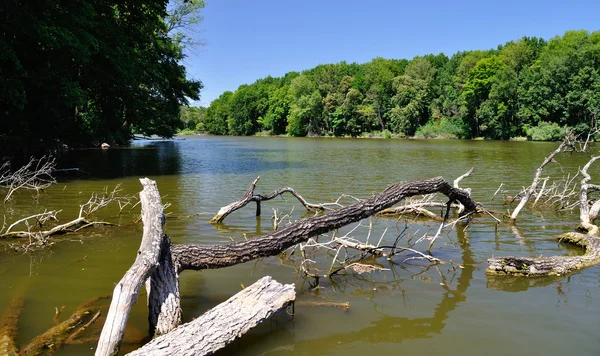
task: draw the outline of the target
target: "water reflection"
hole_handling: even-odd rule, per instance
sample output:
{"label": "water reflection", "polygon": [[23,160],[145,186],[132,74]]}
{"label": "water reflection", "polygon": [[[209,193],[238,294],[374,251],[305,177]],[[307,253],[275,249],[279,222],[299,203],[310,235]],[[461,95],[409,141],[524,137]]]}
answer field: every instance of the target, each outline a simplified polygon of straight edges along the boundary
{"label": "water reflection", "polygon": [[[349,345],[361,342],[370,344],[389,343],[397,344],[410,339],[430,338],[434,335],[442,333],[451,312],[455,310],[459,305],[467,300],[467,291],[473,277],[475,262],[464,227],[457,229],[457,244],[461,250],[463,269],[455,269],[455,273],[460,274],[456,281],[456,286],[453,290],[450,285],[454,284],[454,273],[450,273],[450,278],[440,271],[438,266],[429,266],[409,279],[414,279],[419,275],[437,269],[442,279],[442,287],[444,291],[441,295],[441,300],[434,308],[431,316],[414,318],[393,316],[385,314],[370,297],[374,305],[374,312],[381,317],[372,321],[369,326],[354,331],[343,333],[331,332],[325,336],[315,339],[298,340],[295,334],[293,321],[278,321],[283,325],[274,328],[272,324],[244,337],[243,344],[239,341],[235,342],[225,350],[217,355],[231,354],[244,350],[244,354],[255,347],[261,350],[260,354],[314,354],[315,342],[319,345],[318,354],[327,354],[342,350]],[[356,288],[352,294],[363,293],[374,296],[390,290],[404,301],[408,298],[405,290],[399,285],[404,279],[398,278],[407,273],[399,273],[394,269],[399,268],[405,270],[405,266],[391,262],[389,266],[394,279],[387,279],[383,282],[375,282],[369,278],[355,275],[345,278],[343,282],[330,281],[335,289],[344,294],[350,293],[350,288]],[[277,340],[275,346],[265,351],[264,344],[267,340]]]}
{"label": "water reflection", "polygon": [[112,147],[108,150],[96,149],[77,150],[66,153],[60,157],[59,168],[67,168],[78,167],[80,175],[87,177],[110,179],[134,176],[157,176],[204,173],[216,175],[253,173],[272,170],[289,170],[295,168],[304,167],[303,163],[282,159],[280,150],[273,148],[262,148],[240,144],[230,143],[208,138],[207,139],[173,140],[147,140],[135,141],[128,147]]}

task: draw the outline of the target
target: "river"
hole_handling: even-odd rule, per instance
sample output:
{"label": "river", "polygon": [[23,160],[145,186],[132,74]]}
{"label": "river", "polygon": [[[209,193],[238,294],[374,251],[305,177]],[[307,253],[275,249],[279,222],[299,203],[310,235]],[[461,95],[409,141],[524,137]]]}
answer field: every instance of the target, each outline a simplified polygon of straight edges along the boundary
{"label": "river", "polygon": [[[523,210],[515,229],[504,223],[498,227],[490,218],[480,217],[469,225],[443,235],[431,252],[448,263],[432,267],[421,261],[403,261],[409,254],[376,261],[387,270],[322,280],[316,290],[275,257],[219,270],[183,272],[180,283],[185,321],[190,320],[267,274],[284,283],[295,283],[298,303],[293,318],[283,314],[265,323],[221,351],[219,355],[349,355],[386,354],[503,355],[560,354],[597,355],[600,349],[600,267],[593,267],[561,278],[492,278],[485,275],[486,259],[493,256],[518,255],[532,256],[581,253],[577,249],[559,245],[554,238],[564,232],[572,231],[578,222],[578,212],[557,213],[549,209]],[[139,177],[155,179],[170,216],[182,218],[167,220],[166,231],[175,243],[225,243],[272,232],[272,208],[296,221],[307,214],[291,196],[262,203],[263,216],[256,219],[253,205],[231,214],[220,226],[207,224],[218,208],[240,198],[257,175],[261,177],[255,192],[263,194],[282,186],[291,186],[310,202],[331,202],[344,193],[359,198],[368,197],[396,181],[422,179],[440,175],[450,181],[475,166],[475,172],[460,184],[472,188],[473,198],[495,212],[508,211],[500,198],[490,201],[501,182],[511,195],[530,183],[533,173],[545,156],[557,147],[557,143],[487,141],[198,137],[169,141],[133,141],[130,147],[73,151],[59,159],[60,168],[80,168],[79,174],[62,173],[57,184],[37,196],[27,191],[18,192],[12,202],[0,207],[8,222],[47,209],[60,209],[61,223],[73,219],[92,193],[119,185],[123,194],[133,195],[140,190]],[[25,306],[20,322],[17,342],[21,346],[54,325],[55,308],[65,307],[63,319],[85,300],[109,293],[132,263],[141,238],[141,224],[133,222],[135,211],[126,210],[119,217],[116,205],[95,213],[96,218],[117,223],[120,227],[95,227],[54,238],[55,246],[31,253],[14,253],[9,244],[23,241],[0,241],[0,314],[14,297],[24,296]],[[405,239],[438,229],[438,223],[425,222],[411,223],[406,231],[404,220],[374,219],[371,234],[391,244],[401,232]],[[138,347],[147,328],[144,293],[131,314],[122,352]],[[586,163],[588,154],[561,155],[543,174],[558,177]],[[62,347],[55,355],[93,354],[94,343]],[[350,302],[350,309],[307,305],[312,302]],[[367,221],[351,235],[363,239],[368,233]],[[597,182],[600,177],[600,164],[589,170]],[[425,250],[428,243],[422,243],[414,248]],[[98,332],[99,324],[89,332]]]}

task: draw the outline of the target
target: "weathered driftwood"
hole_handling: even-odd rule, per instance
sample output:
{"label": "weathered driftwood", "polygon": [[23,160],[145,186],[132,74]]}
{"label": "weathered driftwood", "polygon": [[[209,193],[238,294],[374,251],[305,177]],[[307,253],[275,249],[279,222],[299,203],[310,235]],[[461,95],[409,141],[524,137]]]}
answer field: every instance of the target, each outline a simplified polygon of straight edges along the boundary
{"label": "weathered driftwood", "polygon": [[[163,207],[155,182],[145,178],[140,180],[144,190],[140,193],[140,200],[142,205],[143,235],[141,245],[134,263],[114,289],[112,300],[96,351],[96,356],[117,354],[122,340],[131,307],[136,301],[140,288],[158,266],[161,254],[161,247],[164,243],[163,225],[165,221]],[[168,289],[177,289],[173,287]]]}
{"label": "weathered driftwood", "polygon": [[563,141],[556,150],[551,153],[536,170],[532,183],[526,190],[519,203],[515,209],[512,213],[510,217],[509,222],[513,223],[517,220],[518,215],[527,203],[530,198],[536,191],[538,184],[539,184],[544,167],[552,161],[556,155],[560,153],[564,148],[568,146],[572,146],[570,141],[572,137],[572,131],[566,135]]}
{"label": "weathered driftwood", "polygon": [[19,354],[17,346],[15,342],[20,314],[22,313],[24,303],[23,298],[14,298],[9,304],[4,314],[0,320],[0,355],[15,356]]}
{"label": "weathered driftwood", "polygon": [[[236,243],[220,245],[209,245],[187,244],[170,246],[166,236],[161,232],[164,219],[160,198],[154,182],[146,179],[141,180],[145,190],[140,195],[144,225],[144,237],[135,263],[115,288],[113,299],[100,339],[96,355],[112,355],[117,353],[131,306],[144,280],[151,276],[149,296],[150,330],[156,329],[156,333],[167,333],[156,340],[170,340],[178,333],[183,331],[172,330],[180,323],[181,313],[176,274],[187,269],[195,270],[227,267],[257,258],[276,255],[288,248],[306,240],[311,237],[319,235],[371,216],[409,197],[439,192],[449,197],[449,203],[457,201],[464,205],[468,211],[475,211],[476,205],[465,191],[452,187],[440,177],[420,181],[395,183],[378,195],[349,206],[320,215],[298,221],[263,237]],[[247,196],[251,195],[257,181],[254,181]],[[165,322],[165,327],[161,327],[161,320]],[[172,261],[169,261],[169,246]]]}
{"label": "weathered driftwood", "polygon": [[[413,216],[419,218],[424,218],[436,221],[442,221],[443,217],[439,215],[432,212],[425,208],[438,207],[442,208],[446,207],[446,203],[436,202],[427,202],[423,203],[418,203],[403,205],[386,209],[378,213],[377,216],[384,217],[388,217],[395,218],[403,216]],[[456,204],[455,207],[459,207]]]}
{"label": "weathered driftwood", "polygon": [[210,223],[220,223],[230,214],[237,210],[242,208],[251,202],[256,202],[256,216],[260,216],[261,212],[261,202],[270,200],[285,193],[289,193],[296,197],[301,204],[309,211],[322,211],[326,209],[324,204],[312,204],[308,202],[292,188],[288,187],[282,187],[277,189],[266,195],[254,194],[257,182],[261,177],[257,177],[251,184],[244,196],[239,200],[221,208],[217,214],[210,220]]}
{"label": "weathered driftwood", "polygon": [[570,243],[585,248],[585,254],[581,256],[555,256],[534,258],[526,257],[512,257],[492,258],[488,259],[488,267],[486,273],[490,274],[503,275],[530,276],[544,276],[561,275],[600,263],[600,239],[595,237],[584,234],[571,232],[562,235],[558,238],[560,242]]}
{"label": "weathered driftwood", "polygon": [[285,310],[295,298],[294,284],[283,285],[273,280],[270,276],[266,276],[191,322],[180,326],[167,334],[158,337],[128,355],[208,355],[213,353],[268,318]]}
{"label": "weathered driftwood", "polygon": [[465,206],[466,211],[476,211],[477,205],[464,190],[455,188],[447,183],[442,177],[438,177],[425,180],[408,182],[401,182],[391,185],[381,193],[372,197],[345,207],[319,215],[299,220],[265,236],[245,241],[219,245],[182,244],[173,246],[172,251],[173,260],[179,272],[186,270],[197,270],[227,267],[259,258],[276,255],[288,248],[305,241],[311,237],[323,234],[374,215],[379,212],[396,204],[406,198],[418,195],[441,193],[449,197],[450,202],[458,201]]}
{"label": "weathered driftwood", "polygon": [[591,208],[588,202],[588,190],[600,190],[599,186],[588,183],[591,178],[587,171],[593,162],[600,158],[600,155],[591,158],[581,170],[582,176],[580,192],[580,224],[578,228],[586,234],[573,232],[564,234],[558,237],[560,242],[570,243],[585,248],[585,253],[581,256],[557,256],[533,258],[525,257],[512,257],[492,258],[488,259],[488,267],[486,273],[491,274],[503,274],[523,276],[536,276],[561,275],[600,263],[600,238],[598,238],[599,230],[594,221],[597,217],[600,204],[594,203]]}
{"label": "weathered driftwood", "polygon": [[600,206],[600,199],[594,203],[590,209],[588,202],[588,192],[600,190],[600,186],[588,183],[592,179],[588,172],[589,167],[597,160],[600,158],[600,156],[596,156],[591,158],[585,166],[581,170],[583,178],[581,181],[579,205],[580,205],[580,224],[579,228],[588,234],[593,236],[597,236],[599,232],[599,228],[593,223],[597,217]]}

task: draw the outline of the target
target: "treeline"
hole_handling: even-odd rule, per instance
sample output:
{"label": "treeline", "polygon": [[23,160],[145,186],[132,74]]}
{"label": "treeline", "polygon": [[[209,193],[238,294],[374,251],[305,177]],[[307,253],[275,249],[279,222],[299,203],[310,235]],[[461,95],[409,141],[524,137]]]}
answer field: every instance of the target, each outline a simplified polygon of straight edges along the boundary
{"label": "treeline", "polygon": [[121,142],[129,140],[133,132],[148,135],[172,136],[180,125],[179,114],[180,105],[187,105],[187,98],[198,99],[201,82],[186,79],[186,70],[181,64],[184,46],[190,43],[185,31],[186,26],[199,18],[198,12],[205,4],[198,0],[152,0],[148,1],[114,0],[33,1],[19,0],[6,0],[0,6],[0,159],[9,152],[24,153],[50,149],[63,145],[91,145],[103,142]]}
{"label": "treeline", "polygon": [[584,131],[595,124],[600,108],[600,32],[569,31],[548,41],[527,37],[501,45],[496,49],[459,52],[450,58],[444,54],[419,56],[412,59],[392,60],[377,58],[366,64],[345,63],[321,65],[301,73],[291,72],[280,78],[267,77],[249,85],[242,85],[234,92],[225,92],[198,116],[198,128],[217,135],[250,135],[266,133],[276,135],[304,136],[309,135],[357,136],[375,132],[384,135],[466,138],[482,137],[496,139],[527,136],[541,141],[561,138],[567,126]]}

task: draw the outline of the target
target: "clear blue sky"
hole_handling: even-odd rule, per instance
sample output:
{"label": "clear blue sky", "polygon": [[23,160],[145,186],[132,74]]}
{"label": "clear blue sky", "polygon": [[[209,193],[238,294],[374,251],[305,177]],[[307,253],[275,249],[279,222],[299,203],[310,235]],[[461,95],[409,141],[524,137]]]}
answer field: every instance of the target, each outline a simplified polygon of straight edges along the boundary
{"label": "clear blue sky", "polygon": [[600,0],[542,1],[538,0],[468,1],[415,0],[411,1],[395,0],[299,0],[208,0],[203,12],[204,20],[194,36],[207,45],[193,50],[184,61],[190,77],[203,80],[202,100],[193,104],[206,106],[226,90],[234,91],[239,85],[253,82],[268,75],[281,76],[290,71],[301,71],[322,64],[342,61],[364,63],[376,57],[409,59],[417,55],[442,52],[449,56],[460,50],[488,49],[523,36],[535,36],[547,39],[571,29],[600,30]]}

